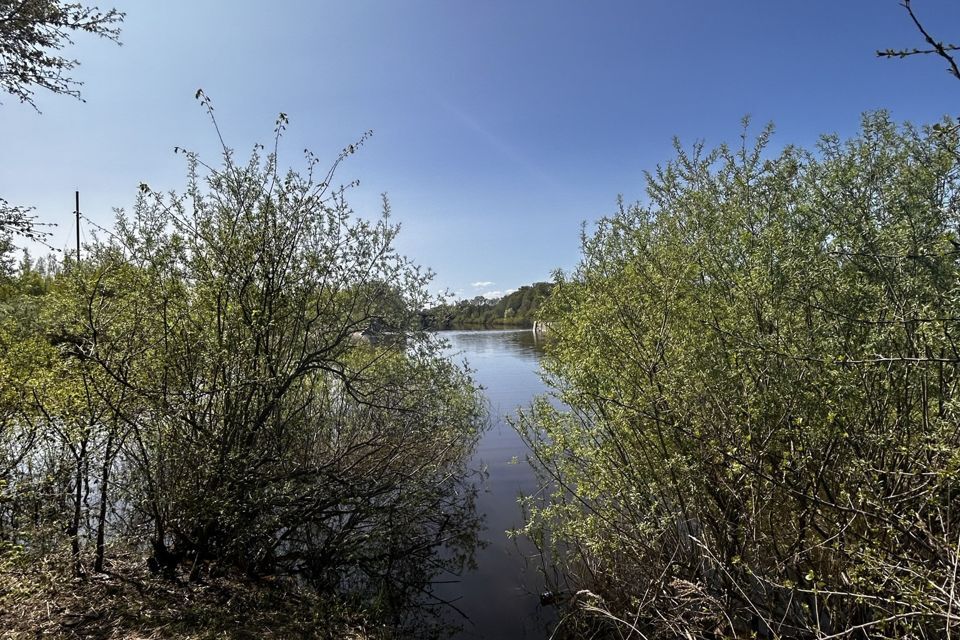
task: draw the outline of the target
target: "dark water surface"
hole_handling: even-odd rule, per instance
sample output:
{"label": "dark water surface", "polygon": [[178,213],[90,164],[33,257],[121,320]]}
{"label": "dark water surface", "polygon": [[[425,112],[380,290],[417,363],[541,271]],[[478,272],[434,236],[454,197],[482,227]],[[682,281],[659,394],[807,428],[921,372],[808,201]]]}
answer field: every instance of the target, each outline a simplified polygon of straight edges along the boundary
{"label": "dark water surface", "polygon": [[521,494],[530,495],[537,490],[535,476],[526,461],[527,448],[506,419],[546,390],[538,375],[542,343],[528,330],[444,331],[456,360],[467,360],[489,403],[492,424],[479,443],[474,462],[486,467],[488,474],[478,495],[477,509],[485,517],[481,539],[487,544],[476,553],[477,568],[460,577],[457,582],[439,586],[437,593],[450,600],[466,617],[450,612],[451,620],[463,626],[456,638],[541,639],[549,637],[548,627],[555,618],[553,610],[540,607],[539,594],[544,588],[536,549],[525,539],[509,539],[505,531],[520,527],[523,520],[517,497]]}

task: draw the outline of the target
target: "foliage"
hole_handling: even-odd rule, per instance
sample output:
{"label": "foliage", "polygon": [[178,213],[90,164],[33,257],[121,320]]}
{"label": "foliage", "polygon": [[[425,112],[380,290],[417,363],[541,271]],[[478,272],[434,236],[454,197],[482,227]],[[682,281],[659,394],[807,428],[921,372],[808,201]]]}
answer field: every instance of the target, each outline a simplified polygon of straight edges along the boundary
{"label": "foliage", "polygon": [[468,326],[532,326],[543,303],[549,295],[552,283],[539,282],[521,287],[516,291],[497,299],[490,299],[480,296],[450,304],[441,305],[428,310],[424,315],[424,324],[429,327],[447,329]]}
{"label": "foliage", "polygon": [[[332,187],[333,171],[358,145],[349,146],[328,171],[317,174],[317,160],[309,155],[304,173],[280,171],[277,150],[286,119],[281,114],[270,154],[258,146],[245,164],[224,148],[222,165],[214,168],[186,150],[188,177],[185,193],[160,194],[143,185],[132,215],[120,214],[115,228],[89,246],[87,259],[43,278],[30,314],[17,302],[3,309],[8,340],[0,340],[3,386],[4,485],[0,519],[0,556],[14,563],[66,557],[76,577],[110,569],[116,554],[137,552],[157,575],[201,581],[237,574],[252,579],[284,577],[349,602],[368,617],[400,629],[425,622],[408,616],[410,604],[430,599],[430,584],[440,572],[458,573],[471,559],[478,527],[466,464],[483,422],[482,407],[469,374],[442,357],[442,343],[418,327],[430,275],[394,251],[392,243],[399,229],[390,223],[387,204],[379,221],[355,218],[341,188]],[[32,265],[10,287],[17,300],[26,299]],[[392,338],[380,343],[356,338],[373,325]]]}
{"label": "foliage", "polygon": [[49,232],[44,230],[45,224],[37,222],[36,216],[32,214],[33,208],[12,205],[4,199],[0,198],[0,242],[9,243],[12,236],[18,236],[31,240],[37,240],[42,242],[49,236]]}
{"label": "foliage", "polygon": [[[119,43],[120,25],[125,15],[114,9],[105,11],[80,3],[65,3],[60,0],[0,0],[0,89],[39,111],[34,100],[35,87],[80,99],[79,86],[83,84],[67,75],[80,64],[77,60],[61,56],[58,52],[72,43],[71,33],[86,32]],[[0,197],[0,241],[7,242],[12,235],[43,242],[49,235],[31,212],[33,208],[13,205]]]}
{"label": "foliage", "polygon": [[695,146],[648,176],[649,205],[623,206],[583,240],[583,259],[571,277],[560,274],[546,308],[555,340],[548,346],[548,378],[568,411],[541,401],[519,422],[551,497],[543,503],[529,501],[528,534],[550,546],[569,573],[583,624],[615,629],[620,637],[941,637],[957,628],[958,515],[958,332],[960,328],[958,205],[960,198],[957,134],[949,127],[897,127],[884,112],[865,116],[861,134],[848,141],[826,135],[815,154],[791,147],[767,158],[770,130],[738,149]]}
{"label": "foliage", "polygon": [[23,103],[36,107],[34,100],[35,88],[46,89],[55,93],[80,98],[79,87],[81,83],[66,75],[80,64],[77,60],[64,57],[58,53],[66,46],[72,44],[72,33],[84,32],[118,42],[123,14],[115,9],[103,11],[94,6],[57,0],[3,0],[0,4],[0,87]]}

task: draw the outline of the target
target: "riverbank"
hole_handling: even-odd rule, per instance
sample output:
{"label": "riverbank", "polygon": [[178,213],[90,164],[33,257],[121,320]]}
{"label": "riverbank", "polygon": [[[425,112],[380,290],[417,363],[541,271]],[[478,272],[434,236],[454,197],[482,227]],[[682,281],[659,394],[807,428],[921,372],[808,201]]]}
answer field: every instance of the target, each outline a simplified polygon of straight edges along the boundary
{"label": "riverbank", "polygon": [[546,282],[540,282],[526,285],[500,298],[488,298],[481,296],[468,300],[460,300],[454,303],[441,305],[424,311],[421,315],[421,322],[425,328],[448,329],[481,327],[486,328],[528,328],[532,327],[542,304],[548,299],[554,285]]}
{"label": "riverbank", "polygon": [[252,580],[240,575],[223,575],[195,583],[152,575],[139,553],[117,554],[106,572],[76,577],[57,569],[60,565],[35,563],[12,571],[7,565],[0,586],[0,628],[5,638],[30,639],[45,637],[114,639],[129,638],[262,638],[323,637],[362,640],[387,636],[369,630],[377,627],[364,623],[363,616],[343,603],[297,585],[293,580]]}
{"label": "riverbank", "polygon": [[517,322],[495,321],[489,322],[470,322],[466,321],[460,322],[452,322],[441,327],[434,327],[438,330],[448,331],[465,330],[514,330],[533,329],[535,322],[527,320]]}

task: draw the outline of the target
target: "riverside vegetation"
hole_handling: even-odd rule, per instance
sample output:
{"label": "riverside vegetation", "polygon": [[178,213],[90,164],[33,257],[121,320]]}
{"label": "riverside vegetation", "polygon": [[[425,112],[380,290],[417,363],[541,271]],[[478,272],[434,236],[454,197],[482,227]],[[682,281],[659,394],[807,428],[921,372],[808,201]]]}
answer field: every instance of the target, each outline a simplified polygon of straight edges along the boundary
{"label": "riverside vegetation", "polygon": [[[479,524],[466,465],[484,421],[484,410],[469,374],[442,357],[440,340],[418,328],[430,275],[395,252],[387,205],[379,222],[354,218],[341,189],[332,188],[333,169],[357,147],[352,144],[327,172],[308,154],[306,171],[285,173],[278,168],[277,146],[286,121],[281,115],[272,151],[239,163],[228,148],[216,168],[185,151],[188,175],[184,193],[161,195],[143,184],[134,211],[85,247],[83,260],[56,261],[4,263],[0,309],[0,629],[29,638],[44,633],[80,637],[290,635],[442,635],[442,621],[428,609],[431,582],[440,572],[458,573],[471,559]],[[401,339],[385,346],[354,340],[352,335],[374,322]]]}
{"label": "riverside vegetation", "polygon": [[567,573],[569,614],[562,626],[569,636],[649,638],[948,638],[960,631],[960,476],[959,370],[960,358],[960,146],[957,125],[949,120],[930,127],[897,126],[884,112],[865,115],[860,134],[849,140],[825,135],[814,152],[792,147],[769,154],[770,129],[734,148],[676,147],[676,157],[648,176],[648,203],[621,207],[584,240],[580,265],[570,276],[559,275],[543,312],[550,315],[552,337],[545,363],[549,383],[568,411],[542,400],[518,419],[550,497],[526,503],[531,517],[524,532],[549,549]]}
{"label": "riverside vegetation", "polygon": [[[286,118],[280,116],[271,152],[258,147],[245,163],[226,147],[217,167],[188,152],[186,189],[166,196],[142,185],[136,206],[77,257],[16,261],[9,235],[43,236],[30,208],[0,201],[0,630],[10,637],[443,637],[453,631],[436,612],[431,580],[470,565],[480,526],[468,462],[484,422],[482,398],[468,372],[443,358],[442,343],[422,326],[550,324],[544,375],[554,394],[516,416],[543,489],[523,502],[528,518],[521,532],[541,547],[561,578],[547,598],[563,609],[555,636],[605,638],[951,638],[960,632],[960,435],[958,387],[960,312],[960,133],[951,120],[927,128],[896,124],[883,112],[866,115],[855,138],[824,137],[816,149],[769,150],[770,129],[734,148],[676,147],[676,157],[648,176],[648,201],[621,207],[584,237],[578,268],[496,301],[474,300],[439,309],[426,293],[429,275],[395,252],[388,205],[375,223],[356,218],[331,180],[350,147],[324,172],[310,155],[303,173],[280,171],[277,149]],[[54,0],[19,0],[0,4],[0,90],[32,106],[34,87],[79,98],[69,73],[78,63],[58,53],[80,31],[118,42],[123,13]],[[880,51],[887,57],[937,55],[959,79],[954,46],[931,37],[903,1],[930,48]],[[389,334],[390,340],[356,339],[366,332]]]}
{"label": "riverside vegetation", "polygon": [[[950,121],[927,127],[898,125],[882,112],[867,115],[854,139],[825,136],[816,150],[769,152],[770,128],[734,148],[677,147],[675,158],[648,176],[648,203],[621,207],[584,238],[581,263],[571,275],[559,274],[536,314],[551,324],[544,371],[557,403],[543,397],[515,420],[544,486],[538,497],[524,499],[528,521],[521,532],[545,549],[562,578],[549,599],[563,609],[557,637],[666,638],[948,638],[958,628],[958,385],[960,136]],[[317,178],[312,156],[304,173],[279,173],[275,148],[240,165],[228,149],[217,169],[187,151],[188,179],[184,194],[163,196],[143,185],[135,209],[88,246],[83,260],[12,261],[8,245],[0,295],[0,434],[3,438],[0,496],[0,624],[12,634],[213,636],[219,634],[442,637],[452,631],[431,606],[431,579],[470,565],[479,527],[467,463],[484,420],[482,403],[469,374],[443,358],[437,336],[422,330],[428,275],[394,252],[388,217],[372,223],[352,218],[342,189],[330,188],[334,168]],[[396,337],[385,344],[353,338],[373,324]]]}

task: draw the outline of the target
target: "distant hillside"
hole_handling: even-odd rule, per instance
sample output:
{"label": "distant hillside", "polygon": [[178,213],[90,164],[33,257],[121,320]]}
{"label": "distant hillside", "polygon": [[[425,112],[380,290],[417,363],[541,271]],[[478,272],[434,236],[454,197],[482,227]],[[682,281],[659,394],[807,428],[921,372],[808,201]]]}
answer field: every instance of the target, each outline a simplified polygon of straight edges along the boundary
{"label": "distant hillside", "polygon": [[464,327],[503,326],[531,327],[542,302],[548,297],[553,285],[546,282],[541,282],[521,287],[516,291],[498,299],[488,299],[481,296],[448,305],[442,305],[429,310],[424,315],[424,324],[430,328],[443,329]]}

